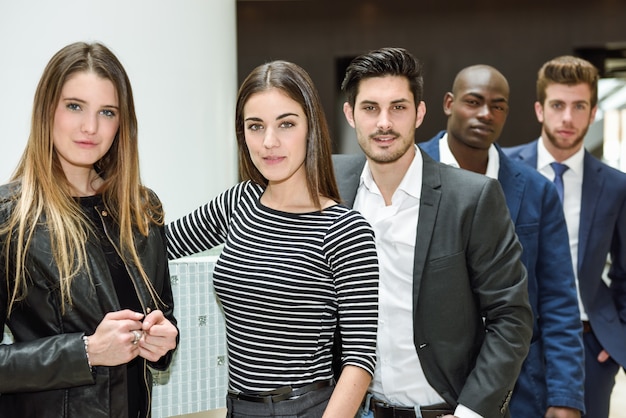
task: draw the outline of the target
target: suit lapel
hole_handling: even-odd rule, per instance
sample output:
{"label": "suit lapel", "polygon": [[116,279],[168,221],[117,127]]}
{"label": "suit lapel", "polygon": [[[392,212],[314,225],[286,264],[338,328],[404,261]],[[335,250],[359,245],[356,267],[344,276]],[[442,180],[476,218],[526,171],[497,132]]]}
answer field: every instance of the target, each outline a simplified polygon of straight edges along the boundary
{"label": "suit lapel", "polygon": [[498,151],[500,159],[500,166],[498,174],[498,179],[502,187],[510,214],[514,224],[517,220],[521,204],[523,192],[525,187],[525,179],[520,176],[520,171],[512,165],[510,159],[503,154],[498,146]]}
{"label": "suit lapel", "polygon": [[332,157],[336,175],[339,192],[344,204],[352,209],[360,182],[360,178],[366,160],[364,155],[349,155],[335,154]]}
{"label": "suit lapel", "polygon": [[580,218],[579,227],[578,270],[580,271],[581,266],[588,244],[588,238],[591,231],[594,215],[599,199],[602,190],[604,179],[601,172],[601,165],[597,163],[594,157],[585,150],[584,159],[584,167]]}
{"label": "suit lapel", "polygon": [[441,174],[439,165],[431,158],[424,151],[420,150],[423,160],[422,186],[415,248],[414,267],[413,299],[415,304],[417,300],[422,277],[432,237],[441,199]]}
{"label": "suit lapel", "polygon": [[537,152],[538,140],[536,140],[523,147],[519,154],[519,159],[523,160],[527,164],[537,170]]}
{"label": "suit lapel", "polygon": [[447,131],[440,131],[437,135],[428,141],[418,144],[422,149],[436,161],[440,161],[439,142],[440,140]]}

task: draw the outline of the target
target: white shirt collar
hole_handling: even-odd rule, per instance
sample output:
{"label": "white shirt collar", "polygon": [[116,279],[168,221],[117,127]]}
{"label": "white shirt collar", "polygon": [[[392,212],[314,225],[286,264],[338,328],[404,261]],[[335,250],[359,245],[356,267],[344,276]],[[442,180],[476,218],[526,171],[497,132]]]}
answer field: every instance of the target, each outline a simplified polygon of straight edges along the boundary
{"label": "white shirt collar", "polygon": [[[538,141],[537,152],[537,169],[542,172],[553,173],[552,167],[550,167],[550,163],[555,162],[554,158],[545,147],[544,143],[544,139],[540,137]],[[584,145],[577,152],[567,159],[561,162],[569,167],[569,171],[579,176],[582,176],[584,161]]]}
{"label": "white shirt collar", "polygon": [[[454,167],[461,168],[451,151],[448,142],[448,136],[446,132],[439,141],[440,162]],[[487,169],[485,174],[486,176],[494,179],[498,179],[499,165],[499,155],[496,147],[492,144],[489,149]]]}
{"label": "white shirt collar", "polygon": [[[421,197],[422,181],[423,160],[420,149],[415,144],[415,156],[397,189],[395,193],[401,191],[414,198],[418,199]],[[364,186],[371,192],[381,194],[374,180],[369,166],[369,162],[366,162],[360,178],[360,185]]]}

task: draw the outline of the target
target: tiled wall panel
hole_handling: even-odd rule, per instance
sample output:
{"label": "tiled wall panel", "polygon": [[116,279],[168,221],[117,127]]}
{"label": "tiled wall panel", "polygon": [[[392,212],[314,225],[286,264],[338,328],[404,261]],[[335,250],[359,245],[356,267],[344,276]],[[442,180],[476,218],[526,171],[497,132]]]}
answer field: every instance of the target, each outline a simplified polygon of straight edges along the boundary
{"label": "tiled wall panel", "polygon": [[170,262],[170,272],[175,303],[175,315],[178,321],[181,340],[171,366],[167,372],[154,372],[153,403],[152,409],[154,418],[167,417],[225,407],[227,380],[226,347],[223,315],[214,293],[212,283],[212,275],[215,256],[193,257]]}

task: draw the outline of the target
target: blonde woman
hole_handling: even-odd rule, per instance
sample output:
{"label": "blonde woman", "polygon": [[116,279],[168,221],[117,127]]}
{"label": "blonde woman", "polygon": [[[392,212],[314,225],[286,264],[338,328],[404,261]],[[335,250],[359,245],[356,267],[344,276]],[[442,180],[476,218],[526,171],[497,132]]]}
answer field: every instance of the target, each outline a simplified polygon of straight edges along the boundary
{"label": "blonde woman", "polygon": [[54,55],[46,67],[35,94],[30,138],[11,182],[0,187],[0,328],[6,323],[15,338],[15,344],[0,346],[0,416],[35,417],[146,417],[150,415],[151,378],[147,365],[160,369],[168,367],[178,334],[174,319],[161,205],[157,197],[140,183],[138,167],[137,126],[131,87],[125,71],[115,55],[102,44],[74,43],[63,48]]}

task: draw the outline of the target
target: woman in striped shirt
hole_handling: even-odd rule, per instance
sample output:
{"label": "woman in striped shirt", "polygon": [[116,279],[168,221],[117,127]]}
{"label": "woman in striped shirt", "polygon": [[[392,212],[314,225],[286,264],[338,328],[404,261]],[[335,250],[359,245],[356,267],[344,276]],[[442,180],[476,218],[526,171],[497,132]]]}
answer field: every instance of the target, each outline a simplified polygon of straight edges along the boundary
{"label": "woman in striped shirt", "polygon": [[[228,416],[232,418],[286,416],[309,418],[354,416],[370,382],[375,362],[378,286],[378,265],[372,229],[360,214],[338,203],[340,199],[332,167],[330,137],[318,94],[307,73],[292,62],[276,61],[257,67],[245,80],[239,90],[236,109],[236,133],[239,150],[240,175],[243,181],[183,218],[173,222],[167,228],[169,257],[177,258],[225,244],[214,270],[214,285],[225,312],[229,363]],[[332,349],[336,328],[342,337],[341,359],[342,373],[335,386],[332,367]]]}

